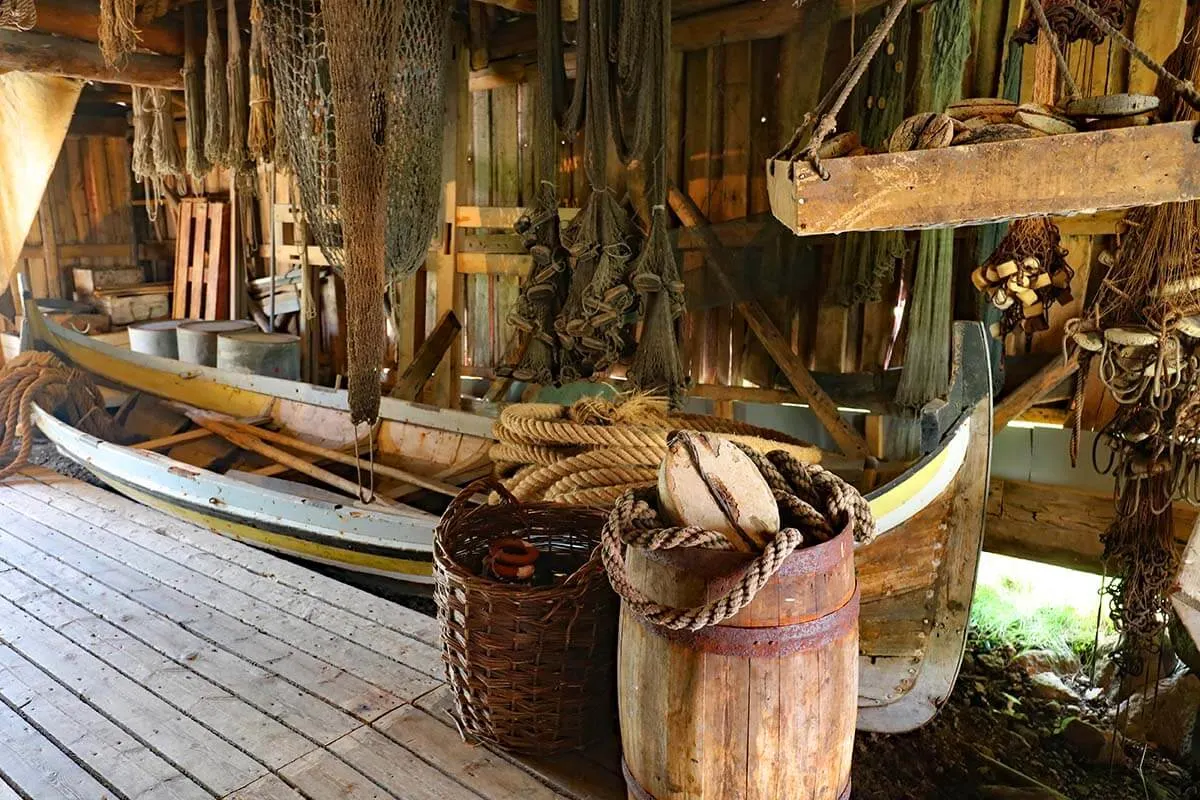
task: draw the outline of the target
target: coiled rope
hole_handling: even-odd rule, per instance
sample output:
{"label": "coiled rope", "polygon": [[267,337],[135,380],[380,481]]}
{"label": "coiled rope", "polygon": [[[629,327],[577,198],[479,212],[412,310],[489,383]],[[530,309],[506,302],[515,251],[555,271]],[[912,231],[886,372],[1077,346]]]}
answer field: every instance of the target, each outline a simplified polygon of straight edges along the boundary
{"label": "coiled rope", "polygon": [[716,550],[729,550],[733,547],[722,534],[697,527],[673,527],[665,525],[657,512],[657,498],[649,491],[628,491],[620,495],[602,531],[601,551],[609,581],[631,610],[651,622],[672,629],[694,631],[726,620],[748,605],[798,547],[826,541],[849,526],[855,541],[863,544],[874,539],[876,532],[874,517],[865,498],[845,481],[820,467],[805,464],[786,452],[777,450],[764,455],[740,444],[739,448],[749,455],[774,491],[782,516],[789,524],[774,535],[764,550],[747,566],[738,582],[724,595],[701,606],[685,609],[675,608],[650,599],[630,582],[624,555],[625,546],[656,550],[694,547]]}
{"label": "coiled rope", "polygon": [[570,407],[551,404],[514,404],[504,409],[492,432],[498,441],[489,452],[506,487],[522,502],[542,501],[609,506],[628,489],[650,486],[655,482],[656,470],[667,450],[666,439],[671,430],[687,430],[717,433],[758,453],[782,449],[802,463],[820,461],[820,449],[778,432],[735,421],[700,415],[666,413],[665,404],[637,397],[615,404],[588,398]]}
{"label": "coiled rope", "polygon": [[10,360],[0,372],[0,411],[3,422],[3,436],[0,440],[0,481],[27,465],[33,442],[32,407],[35,402],[42,408],[65,419],[72,425],[101,438],[113,438],[118,426],[105,410],[103,399],[89,375],[81,370],[66,367],[52,353],[26,352]]}

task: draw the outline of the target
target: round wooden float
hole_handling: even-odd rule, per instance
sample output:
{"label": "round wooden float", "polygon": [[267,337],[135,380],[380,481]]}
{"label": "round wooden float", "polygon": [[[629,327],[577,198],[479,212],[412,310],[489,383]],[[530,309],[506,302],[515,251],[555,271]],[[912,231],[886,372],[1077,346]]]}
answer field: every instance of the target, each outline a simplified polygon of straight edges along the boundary
{"label": "round wooden float", "polygon": [[130,349],[134,352],[174,359],[178,358],[176,329],[188,320],[161,320],[134,324],[127,327]]}
{"label": "round wooden float", "polygon": [[[750,604],[725,622],[693,632],[669,630],[646,620],[622,604],[618,680],[625,777],[630,800],[679,800],[701,798],[840,800],[848,797],[857,705],[859,597],[854,570],[852,533],[849,527],[829,542],[794,552]],[[702,549],[650,550],[630,546],[626,555],[629,580],[652,600],[679,608],[695,607],[723,596],[738,580],[752,555]]]}
{"label": "round wooden float", "polygon": [[281,333],[266,333],[256,330],[217,334],[216,366],[220,369],[236,372],[282,378],[290,380],[300,380],[300,343],[298,337]]}
{"label": "round wooden float", "polygon": [[257,330],[256,324],[248,320],[204,320],[184,322],[177,329],[178,358],[183,362],[213,367],[217,366],[217,340],[219,335],[246,331]]}

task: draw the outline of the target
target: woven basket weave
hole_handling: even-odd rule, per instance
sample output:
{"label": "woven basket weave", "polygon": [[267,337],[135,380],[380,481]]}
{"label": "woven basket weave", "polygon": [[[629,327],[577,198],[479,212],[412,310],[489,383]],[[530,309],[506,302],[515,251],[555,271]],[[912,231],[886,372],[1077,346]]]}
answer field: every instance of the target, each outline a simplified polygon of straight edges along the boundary
{"label": "woven basket weave", "polygon": [[[603,510],[544,503],[519,504],[499,483],[489,478],[471,484],[451,503],[436,530],[434,543],[435,593],[448,681],[454,696],[457,721],[464,739],[488,742],[514,752],[545,754],[579,748],[607,730],[614,711],[614,658],[618,602],[607,581],[597,547],[607,514]],[[520,586],[483,577],[484,559],[493,540],[515,535],[535,545],[542,553],[562,560],[575,570],[557,586]],[[498,505],[471,505],[469,500],[474,494],[494,492],[502,499]]]}

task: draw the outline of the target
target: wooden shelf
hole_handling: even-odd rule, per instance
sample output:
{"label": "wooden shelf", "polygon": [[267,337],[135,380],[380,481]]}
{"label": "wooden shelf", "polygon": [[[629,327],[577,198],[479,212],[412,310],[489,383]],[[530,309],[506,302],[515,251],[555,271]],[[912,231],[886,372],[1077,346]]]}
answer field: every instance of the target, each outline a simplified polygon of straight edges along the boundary
{"label": "wooden shelf", "polygon": [[806,162],[768,161],[767,168],[772,213],[799,236],[860,231],[968,226],[1024,217],[1047,215],[1065,216],[1200,198],[1200,146],[1193,141],[1196,122],[1175,123],[908,152],[824,160],[831,178],[823,182]]}

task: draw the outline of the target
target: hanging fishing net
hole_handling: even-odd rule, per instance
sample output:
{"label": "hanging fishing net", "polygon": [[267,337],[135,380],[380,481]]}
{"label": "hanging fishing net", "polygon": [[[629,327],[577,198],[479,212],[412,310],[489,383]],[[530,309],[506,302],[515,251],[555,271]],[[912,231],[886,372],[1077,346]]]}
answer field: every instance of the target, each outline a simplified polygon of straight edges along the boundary
{"label": "hanging fishing net", "polygon": [[283,138],[299,185],[301,204],[307,223],[329,261],[345,277],[348,319],[348,384],[352,417],[356,422],[375,419],[378,410],[380,370],[386,344],[384,297],[385,283],[412,274],[423,261],[432,236],[440,202],[444,68],[447,36],[446,6],[438,0],[345,0],[320,5],[309,0],[267,0],[263,5],[271,67],[281,111],[277,136]]}
{"label": "hanging fishing net", "polygon": [[33,0],[0,0],[0,27],[7,28],[14,28],[20,30],[31,30],[37,23],[37,11]]}

